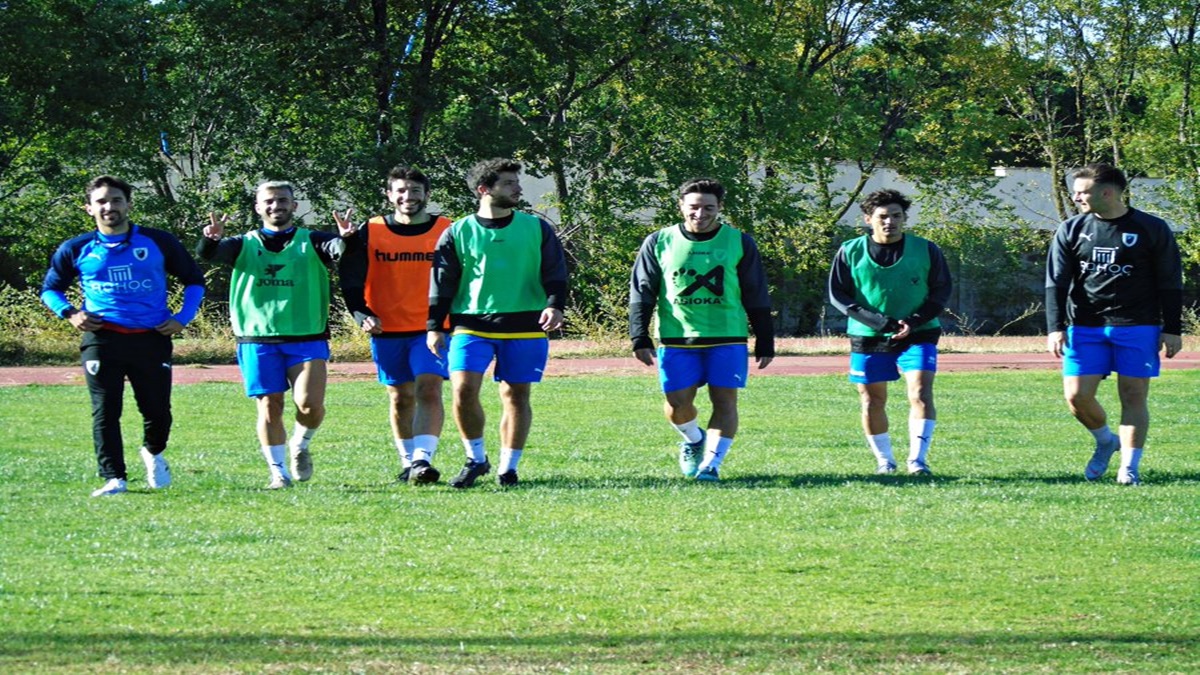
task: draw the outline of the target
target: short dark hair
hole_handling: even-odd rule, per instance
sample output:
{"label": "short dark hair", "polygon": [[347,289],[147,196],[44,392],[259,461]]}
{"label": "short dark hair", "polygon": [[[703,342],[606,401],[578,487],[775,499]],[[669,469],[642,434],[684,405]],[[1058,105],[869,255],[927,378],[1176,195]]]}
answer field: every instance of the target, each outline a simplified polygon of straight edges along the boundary
{"label": "short dark hair", "polygon": [[295,200],[296,188],[290,181],[280,180],[269,180],[260,183],[256,188],[255,195],[263,191],[277,191],[284,190],[288,191],[291,198]]}
{"label": "short dark hair", "polygon": [[469,188],[474,194],[479,186],[493,188],[498,180],[500,173],[519,173],[523,166],[513,159],[505,158],[493,158],[476,163],[468,172],[466,178]]}
{"label": "short dark hair", "polygon": [[1128,183],[1125,174],[1119,169],[1107,163],[1093,163],[1087,165],[1074,174],[1074,179],[1091,179],[1096,183],[1111,185],[1118,188],[1122,193],[1126,190]]}
{"label": "short dark hair", "polygon": [[912,203],[911,200],[897,190],[891,189],[885,189],[872,192],[865,197],[860,205],[864,214],[871,215],[877,208],[893,204],[899,205],[906,214]]}
{"label": "short dark hair", "polygon": [[681,200],[689,193],[711,194],[715,196],[718,202],[723,202],[726,191],[723,185],[715,179],[707,178],[696,178],[684,182],[678,189],[678,195]]}
{"label": "short dark hair", "polygon": [[388,172],[386,188],[391,191],[393,182],[400,180],[409,180],[419,182],[422,184],[426,192],[430,192],[431,182],[427,175],[418,169],[401,165],[396,165]]}
{"label": "short dark hair", "polygon": [[131,201],[133,188],[130,184],[118,178],[108,175],[101,175],[91,180],[86,187],[85,200],[90,203],[90,196],[92,192],[100,188],[107,187],[111,187],[120,190],[127,201]]}

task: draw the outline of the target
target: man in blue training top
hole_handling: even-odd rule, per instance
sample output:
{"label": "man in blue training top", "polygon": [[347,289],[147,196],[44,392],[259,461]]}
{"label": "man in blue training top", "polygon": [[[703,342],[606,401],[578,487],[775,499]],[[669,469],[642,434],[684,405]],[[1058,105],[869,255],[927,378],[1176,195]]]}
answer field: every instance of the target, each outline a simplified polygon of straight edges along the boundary
{"label": "man in blue training top", "polygon": [[[110,176],[100,176],[88,183],[86,210],[96,223],[96,230],[65,241],[55,252],[43,284],[41,298],[48,308],[82,332],[81,358],[92,403],[94,444],[101,477],[107,480],[92,496],[116,495],[127,491],[127,476],[120,425],[125,379],[130,381],[143,422],[143,446],[140,453],[147,470],[147,483],[152,490],[168,486],[172,480],[168,465],[162,455],[167,445],[172,419],[170,406],[172,339],[196,316],[204,295],[204,278],[201,270],[177,238],[167,232],[132,224],[129,219],[132,189],[128,183]],[[181,311],[173,314],[168,307],[168,274],[185,284]],[[75,308],[64,294],[78,278],[83,294],[83,308]]]}

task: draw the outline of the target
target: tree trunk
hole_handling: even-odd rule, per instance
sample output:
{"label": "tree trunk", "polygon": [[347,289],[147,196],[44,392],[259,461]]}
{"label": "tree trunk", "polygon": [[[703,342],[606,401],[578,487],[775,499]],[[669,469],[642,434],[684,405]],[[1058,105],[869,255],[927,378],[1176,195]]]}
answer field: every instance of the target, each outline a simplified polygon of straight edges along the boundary
{"label": "tree trunk", "polygon": [[372,35],[371,46],[377,56],[373,73],[373,91],[376,107],[375,136],[376,147],[382,147],[389,143],[392,137],[393,131],[390,119],[391,115],[391,97],[392,85],[395,69],[393,57],[389,48],[388,31],[388,15],[387,0],[371,0],[372,18]]}

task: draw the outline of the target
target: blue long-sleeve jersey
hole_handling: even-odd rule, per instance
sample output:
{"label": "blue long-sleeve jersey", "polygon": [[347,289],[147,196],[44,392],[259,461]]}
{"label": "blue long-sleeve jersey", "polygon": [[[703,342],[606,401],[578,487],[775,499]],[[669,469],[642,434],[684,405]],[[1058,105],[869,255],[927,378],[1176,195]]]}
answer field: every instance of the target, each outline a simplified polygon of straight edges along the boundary
{"label": "blue long-sleeve jersey", "polygon": [[[117,326],[132,329],[151,329],[172,318],[185,325],[195,317],[204,295],[204,276],[198,265],[178,239],[169,232],[130,224],[128,232],[118,235],[105,235],[96,230],[65,241],[54,254],[42,287],[41,299],[57,316],[64,316],[72,307],[65,293],[77,278],[80,282],[84,298],[83,310]],[[168,305],[168,276],[175,276],[185,285],[183,307],[173,315]]]}

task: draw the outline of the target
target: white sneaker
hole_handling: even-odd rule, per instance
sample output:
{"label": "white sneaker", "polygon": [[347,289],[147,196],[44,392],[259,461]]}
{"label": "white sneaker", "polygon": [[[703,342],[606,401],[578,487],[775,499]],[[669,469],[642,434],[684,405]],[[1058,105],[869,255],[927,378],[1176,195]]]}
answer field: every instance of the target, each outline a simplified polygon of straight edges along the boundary
{"label": "white sneaker", "polygon": [[297,480],[302,482],[307,481],[312,478],[313,468],[311,454],[309,449],[296,446],[290,446],[291,470],[293,475]]}
{"label": "white sneaker", "polygon": [[273,476],[270,483],[268,484],[267,489],[272,490],[278,490],[292,487],[292,480],[286,476],[277,474]]}
{"label": "white sneaker", "polygon": [[1120,448],[1120,439],[1114,434],[1112,440],[1107,444],[1103,446],[1097,446],[1085,468],[1085,480],[1094,481],[1100,478],[1107,472],[1112,455]]}
{"label": "white sneaker", "polygon": [[881,475],[894,474],[897,470],[897,466],[894,462],[884,461],[877,464],[876,474]]}
{"label": "white sneaker", "polygon": [[161,453],[157,455],[151,454],[147,448],[143,447],[140,451],[140,455],[146,467],[147,473],[147,484],[152,489],[158,489],[168,487],[171,483],[171,476],[169,467],[165,459]]}
{"label": "white sneaker", "polygon": [[909,460],[907,463],[907,470],[910,475],[919,476],[932,476],[931,470],[926,462],[918,459],[919,460]]}
{"label": "white sneaker", "polygon": [[111,496],[127,492],[127,483],[125,479],[115,478],[109,480],[100,488],[92,492],[91,497]]}
{"label": "white sneaker", "polygon": [[1117,477],[1117,483],[1123,485],[1129,485],[1133,486],[1140,485],[1140,477],[1138,471],[1125,467],[1121,467],[1118,472]]}

